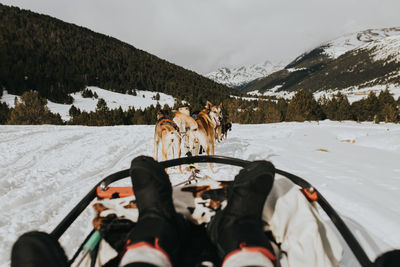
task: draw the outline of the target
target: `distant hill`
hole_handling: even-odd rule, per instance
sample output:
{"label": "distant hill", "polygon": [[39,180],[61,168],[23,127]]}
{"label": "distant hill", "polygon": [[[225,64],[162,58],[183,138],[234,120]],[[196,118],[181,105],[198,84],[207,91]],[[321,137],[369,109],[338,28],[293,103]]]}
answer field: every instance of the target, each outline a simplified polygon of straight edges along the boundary
{"label": "distant hill", "polygon": [[400,28],[388,28],[376,30],[368,30],[344,36],[324,44],[298,57],[284,68],[265,77],[244,86],[246,92],[255,91],[264,92],[269,90],[280,91],[294,91],[301,89],[313,92],[327,90],[339,90],[353,87],[360,88],[391,84],[400,85],[400,36]]}
{"label": "distant hill", "polygon": [[52,17],[0,4],[0,90],[6,89],[10,93],[19,95],[24,91],[33,89],[39,92],[41,96],[58,103],[71,103],[72,99],[68,94],[82,90],[85,86],[95,86],[117,92],[124,93],[133,89],[156,91],[165,93],[199,106],[208,99],[216,103],[235,93],[232,89],[219,84],[196,73],[170,63],[155,56],[111,37],[94,32],[88,29],[61,21]]}

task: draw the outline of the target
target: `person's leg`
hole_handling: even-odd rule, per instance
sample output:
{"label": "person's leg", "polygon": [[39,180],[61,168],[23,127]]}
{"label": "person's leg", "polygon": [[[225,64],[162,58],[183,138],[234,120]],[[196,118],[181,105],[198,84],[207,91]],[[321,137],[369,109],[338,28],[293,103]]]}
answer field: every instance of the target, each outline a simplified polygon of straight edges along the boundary
{"label": "person's leg", "polygon": [[179,254],[184,227],[184,222],[182,217],[176,213],[172,199],[172,188],[168,176],[160,164],[149,157],[141,156],[136,158],[132,161],[130,173],[139,212],[139,216],[137,224],[134,228],[128,235],[126,251],[121,260],[120,266],[145,266],[142,264],[149,264],[155,266],[171,266],[177,263],[179,259]]}
{"label": "person's leg", "polygon": [[263,231],[262,214],[265,201],[273,185],[275,170],[274,166],[270,162],[264,161],[257,161],[251,163],[244,168],[240,172],[235,178],[226,208],[217,214],[208,227],[208,231],[211,239],[216,245],[219,253],[223,261],[223,266],[273,266],[275,259],[274,253],[272,247],[268,238]]}

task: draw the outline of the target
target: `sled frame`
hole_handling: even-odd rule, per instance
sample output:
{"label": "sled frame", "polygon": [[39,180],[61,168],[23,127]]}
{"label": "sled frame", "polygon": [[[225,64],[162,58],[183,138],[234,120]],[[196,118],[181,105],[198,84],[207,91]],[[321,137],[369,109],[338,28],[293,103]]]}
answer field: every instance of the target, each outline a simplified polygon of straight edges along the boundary
{"label": "sled frame", "polygon": [[[317,202],[324,211],[329,217],[361,265],[365,267],[374,266],[359,243],[345,223],[334,209],[318,190],[304,179],[293,174],[277,169],[276,168],[276,173],[284,176],[303,189],[316,191],[317,197]],[[50,234],[59,239],[88,205],[96,198],[96,190],[98,186],[107,186],[112,183],[130,176],[130,169],[126,169],[110,175],[106,177],[93,187],[89,192],[70,212]],[[215,155],[213,156],[197,156],[178,158],[160,162],[163,168],[167,168],[185,164],[202,163],[216,163],[240,167],[244,167],[252,161],[245,160],[229,157]]]}

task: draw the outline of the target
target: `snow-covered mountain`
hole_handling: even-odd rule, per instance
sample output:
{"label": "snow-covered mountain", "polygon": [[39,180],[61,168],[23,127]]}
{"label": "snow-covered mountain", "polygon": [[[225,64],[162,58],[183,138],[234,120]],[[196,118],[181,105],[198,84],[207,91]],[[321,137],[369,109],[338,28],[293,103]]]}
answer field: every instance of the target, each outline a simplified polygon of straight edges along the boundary
{"label": "snow-covered mountain", "polygon": [[244,90],[248,92],[259,93],[293,92],[299,89],[303,89],[314,92],[337,91],[350,91],[357,95],[357,91],[380,90],[388,87],[396,89],[400,88],[400,27],[364,31],[346,35],[324,44],[298,57],[283,69],[271,74],[252,83],[244,86]]}
{"label": "snow-covered mountain", "polygon": [[336,59],[347,52],[361,47],[369,43],[383,39],[391,36],[400,35],[400,27],[391,27],[393,28],[374,29],[370,29],[358,32],[347,34],[322,44],[318,47],[304,53],[298,57],[292,62],[287,67],[292,67],[306,60],[308,61],[312,55],[315,55],[318,50],[319,54],[325,55],[332,59]]}
{"label": "snow-covered mountain", "polygon": [[[345,54],[350,51],[360,49],[364,47],[372,49],[375,46],[380,48],[376,53],[375,58],[381,59],[380,54],[385,55],[386,53],[399,55],[400,51],[395,43],[397,37],[389,38],[387,37],[400,36],[400,27],[391,27],[393,28],[374,29],[370,29],[354,33],[348,34],[322,44],[318,47],[301,55],[286,66],[283,64],[273,64],[269,61],[259,64],[246,67],[232,68],[220,68],[219,70],[206,74],[205,76],[221,84],[241,90],[252,91],[258,90],[265,91],[264,88],[259,88],[260,84],[264,84],[263,78],[268,77],[273,73],[278,80],[286,79],[289,75],[292,81],[294,75],[296,81],[305,77],[304,73],[309,74],[313,73],[321,67]],[[271,85],[268,85],[266,89],[271,89],[280,86],[280,90],[293,91],[285,88],[284,84],[277,84],[275,78]],[[390,50],[390,52],[385,52],[382,50]],[[286,72],[292,72],[292,75]],[[300,70],[302,73],[296,72]]]}
{"label": "snow-covered mountain", "polygon": [[400,27],[392,27],[394,28],[371,29],[355,33],[345,35],[329,42],[324,46],[328,46],[324,49],[326,54],[333,58],[337,58],[342,55],[349,51],[362,46],[366,44],[371,42],[376,41],[395,35],[400,35]]}
{"label": "snow-covered mountain", "polygon": [[382,60],[389,63],[390,62],[394,61],[395,62],[400,62],[400,33],[399,31],[399,35],[391,36],[378,40],[375,41],[362,46],[358,49],[363,50],[371,51],[372,56],[375,61],[379,61]]}
{"label": "snow-covered mountain", "polygon": [[248,66],[244,66],[237,68],[229,68],[225,67],[221,68],[216,71],[204,75],[208,78],[213,80],[218,83],[223,84],[229,87],[239,89],[243,85],[253,81],[259,78],[264,77],[270,74],[283,68],[283,64],[274,64],[269,61],[265,61],[264,63]]}

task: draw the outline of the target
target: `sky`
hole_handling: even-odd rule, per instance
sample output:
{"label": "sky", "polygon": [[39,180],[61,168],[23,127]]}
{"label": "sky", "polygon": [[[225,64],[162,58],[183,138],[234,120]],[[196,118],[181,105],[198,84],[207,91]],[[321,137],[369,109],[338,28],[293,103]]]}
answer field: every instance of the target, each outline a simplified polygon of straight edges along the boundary
{"label": "sky", "polygon": [[370,29],[400,26],[400,0],[394,0],[289,0],[86,0],[0,0],[2,4],[15,6],[55,17],[64,21],[88,28],[94,31],[114,37],[166,60],[202,74],[214,71],[221,67],[239,67],[271,61],[276,64],[289,62],[301,54],[318,46],[323,43],[349,33]]}

